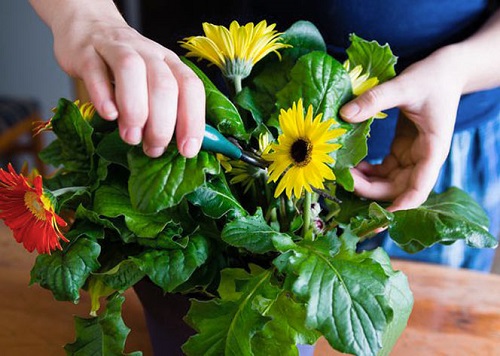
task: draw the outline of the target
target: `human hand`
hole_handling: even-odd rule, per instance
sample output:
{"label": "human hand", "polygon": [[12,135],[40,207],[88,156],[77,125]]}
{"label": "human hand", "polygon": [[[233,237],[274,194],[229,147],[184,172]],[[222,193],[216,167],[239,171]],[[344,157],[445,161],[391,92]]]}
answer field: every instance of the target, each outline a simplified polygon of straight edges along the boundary
{"label": "human hand", "polygon": [[371,89],[345,105],[340,112],[344,120],[354,123],[365,121],[377,113],[397,106],[401,111],[390,153],[381,164],[373,165],[363,161],[351,171],[354,179],[355,192],[359,195],[371,199],[393,201],[388,210],[393,211],[413,208],[418,206],[426,200],[436,181],[441,167],[449,152],[458,105],[464,83],[454,50],[450,46],[437,51],[423,60],[412,65],[395,78]]}
{"label": "human hand", "polygon": [[92,101],[100,115],[107,120],[118,120],[120,135],[124,141],[130,144],[139,144],[142,139],[144,152],[151,157],[157,157],[161,155],[171,140],[175,129],[177,145],[181,154],[187,157],[192,157],[198,153],[204,133],[205,99],[203,84],[189,68],[183,64],[175,53],[144,37],[127,25],[121,16],[106,16],[102,19],[96,10],[88,14],[81,14],[73,19],[69,16],[61,16],[61,21],[53,20],[51,26],[54,36],[54,48],[56,57],[62,69],[72,76],[83,79]]}

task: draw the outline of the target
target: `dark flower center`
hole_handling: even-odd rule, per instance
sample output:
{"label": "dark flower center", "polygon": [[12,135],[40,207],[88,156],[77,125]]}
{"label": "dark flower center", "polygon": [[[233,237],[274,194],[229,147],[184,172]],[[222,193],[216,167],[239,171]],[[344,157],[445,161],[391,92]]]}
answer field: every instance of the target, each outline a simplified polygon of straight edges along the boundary
{"label": "dark flower center", "polygon": [[293,143],[291,147],[291,156],[297,166],[305,166],[310,162],[311,158],[312,146],[311,142],[307,139],[300,138]]}

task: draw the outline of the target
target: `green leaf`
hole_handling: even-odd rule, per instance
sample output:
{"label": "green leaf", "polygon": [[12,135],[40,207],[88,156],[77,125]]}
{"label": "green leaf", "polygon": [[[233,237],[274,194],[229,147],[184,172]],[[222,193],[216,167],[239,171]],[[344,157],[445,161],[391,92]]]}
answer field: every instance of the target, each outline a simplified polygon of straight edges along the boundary
{"label": "green leaf", "polygon": [[296,22],[285,31],[282,36],[282,42],[290,45],[293,47],[282,50],[282,57],[293,57],[297,59],[303,55],[313,51],[320,51],[327,52],[326,44],[321,34],[315,25],[308,21],[301,20]]}
{"label": "green leaf", "polygon": [[338,111],[341,105],[347,101],[351,96],[351,90],[350,77],[341,64],[331,56],[323,52],[316,51],[303,56],[297,61],[290,74],[291,78],[289,82],[282,90],[277,93],[277,103],[279,108],[287,109],[292,107],[292,104],[302,98],[305,110],[312,104],[314,116],[322,112],[323,120],[331,118],[338,119]]}
{"label": "green leaf", "polygon": [[358,215],[352,222],[351,227],[353,234],[362,237],[368,235],[372,233],[377,229],[382,228],[386,228],[391,222],[394,218],[394,214],[386,210],[376,203],[373,202],[369,204],[367,216]]}
{"label": "green leaf", "polygon": [[192,69],[195,74],[200,78],[204,85],[206,97],[206,107],[207,121],[217,128],[222,134],[233,136],[239,139],[247,140],[249,136],[237,109],[231,101],[221,92],[217,88],[203,72],[195,64],[184,57],[181,57],[181,60]]}
{"label": "green leaf", "polygon": [[260,206],[254,216],[245,216],[227,223],[224,227],[221,236],[222,240],[233,246],[242,247],[253,253],[257,253],[261,254],[275,250],[272,241],[275,236],[287,235],[275,230],[270,226],[268,225],[263,216],[262,210]]}
{"label": "green leaf", "polygon": [[198,188],[192,193],[188,197],[189,202],[200,207],[205,215],[215,219],[219,219],[226,214],[230,213],[230,216],[234,218],[245,215],[247,214],[245,210],[234,196],[231,191],[226,181],[222,178],[218,178],[206,183]]}
{"label": "green leaf", "polygon": [[336,161],[333,167],[337,182],[339,184],[348,191],[354,191],[354,182],[351,174],[350,169],[358,164],[368,153],[367,139],[369,135],[372,120],[370,120],[357,124],[351,124],[343,122],[339,126],[347,130],[338,140],[337,142],[343,146],[338,150],[334,151],[331,155]]}
{"label": "green leaf", "polygon": [[[101,316],[87,319],[75,317],[75,324],[77,336],[75,342],[66,345],[65,349],[68,355],[124,355],[125,341],[130,330],[124,323],[121,316],[122,305],[125,299],[122,295],[114,295],[108,301],[106,308],[106,312]],[[128,355],[141,355],[140,351]]]}
{"label": "green leaf", "polygon": [[191,337],[183,347],[183,351],[188,355],[252,355],[252,338],[265,324],[270,318],[262,316],[263,310],[272,305],[279,293],[279,289],[271,285],[272,271],[254,268],[251,274],[238,270],[232,269],[223,271],[221,285],[222,294],[221,299],[214,299],[207,302],[193,301],[185,320],[199,333]]}
{"label": "green leaf", "polygon": [[117,291],[124,291],[131,287],[141,280],[145,275],[145,274],[139,267],[136,262],[130,259],[126,259],[117,264],[116,266],[104,272],[93,273],[93,277],[98,279],[102,281],[105,285]]}
{"label": "green leaf", "polygon": [[189,159],[182,156],[171,144],[163,156],[153,159],[146,156],[138,146],[129,152],[128,159],[131,173],[128,186],[131,200],[133,207],[144,213],[153,213],[177,205],[185,195],[189,194],[205,182],[205,173],[217,174],[219,170],[219,164],[214,155],[203,151],[193,158]]}
{"label": "green leaf", "polygon": [[142,271],[146,273],[153,282],[159,286],[166,292],[170,292],[188,280],[195,270],[203,264],[207,259],[209,252],[209,245],[208,240],[199,235],[191,237],[186,249],[168,250],[157,250],[147,251],[136,257],[131,258],[139,267]]}
{"label": "green leaf", "polygon": [[387,300],[387,289],[389,277],[379,262],[373,256],[373,252],[356,253],[357,238],[351,235],[343,235],[341,239],[321,237],[314,241],[304,241],[299,244],[294,244],[291,238],[285,239],[281,237],[275,238],[276,247],[284,253],[276,259],[275,264],[285,275],[285,286],[302,302],[307,305],[306,327],[320,331],[334,348],[344,353],[376,355],[382,346],[382,337],[393,317],[393,311]]}
{"label": "green leaf", "polygon": [[488,217],[484,211],[468,194],[461,190],[453,187],[440,194],[431,194],[426,202],[419,208],[394,212],[394,221],[389,227],[390,237],[404,250],[411,253],[417,252],[436,243],[444,243],[449,244],[461,239],[465,240],[467,245],[478,248],[494,248],[498,244],[495,238],[488,231]]}
{"label": "green leaf", "polygon": [[126,225],[133,233],[139,237],[154,237],[160,233],[167,225],[171,223],[170,215],[168,210],[163,210],[157,213],[151,214],[145,214],[140,212],[133,208],[126,188],[114,183],[113,185],[102,185],[97,189],[95,193],[93,210],[101,216],[112,217],[124,216]]}
{"label": "green leaf", "polygon": [[99,143],[96,149],[97,154],[108,161],[122,166],[128,169],[128,165],[127,156],[128,152],[132,147],[123,141],[119,135],[118,129],[104,136],[102,140]]}
{"label": "green leaf", "polygon": [[264,328],[256,334],[252,340],[252,352],[256,355],[299,355],[296,344],[314,344],[320,335],[317,331],[313,330],[307,329],[305,325],[306,315],[306,306],[293,300],[289,292],[282,292],[266,313],[272,320],[265,324]]}
{"label": "green leaf", "polygon": [[37,283],[44,288],[51,290],[56,300],[78,302],[80,297],[79,291],[82,287],[91,273],[99,268],[99,263],[97,260],[101,249],[99,244],[87,238],[81,238],[72,243],[63,251],[56,251],[49,255],[39,255],[31,272],[31,279],[30,284]]}
{"label": "green leaf", "polygon": [[351,44],[347,51],[348,58],[352,68],[358,65],[362,65],[363,69],[363,73],[368,73],[370,77],[377,77],[381,83],[388,80],[395,76],[395,72],[394,67],[397,61],[397,57],[394,56],[388,44],[381,46],[377,41],[367,41],[353,34],[350,37]]}
{"label": "green leaf", "polygon": [[[93,166],[93,155],[95,150],[92,138],[93,129],[87,121],[82,116],[77,106],[72,102],[65,99],[60,99],[58,105],[57,110],[51,121],[54,133],[57,137],[58,144],[55,143],[43,157],[50,162],[47,163],[63,164],[66,171],[73,171],[89,173]],[[56,148],[57,157],[53,154]]]}
{"label": "green leaf", "polygon": [[413,306],[413,296],[406,277],[401,271],[394,271],[391,266],[389,257],[383,249],[379,248],[374,251],[372,257],[378,261],[384,269],[389,278],[386,291],[387,300],[393,311],[393,319],[389,324],[384,334],[382,342],[383,347],[378,354],[378,356],[388,356],[407,325]]}
{"label": "green leaf", "polygon": [[99,214],[92,210],[88,209],[81,205],[76,209],[76,219],[86,220],[96,225],[102,226],[112,230],[119,234],[121,232],[119,227],[115,223],[109,219],[103,218],[99,216]]}

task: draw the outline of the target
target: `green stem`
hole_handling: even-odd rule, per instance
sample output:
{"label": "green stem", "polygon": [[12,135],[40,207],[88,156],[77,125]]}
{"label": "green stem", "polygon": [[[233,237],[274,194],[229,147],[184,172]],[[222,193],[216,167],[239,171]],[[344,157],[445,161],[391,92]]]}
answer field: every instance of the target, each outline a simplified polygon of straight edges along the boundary
{"label": "green stem", "polygon": [[242,77],[240,76],[235,76],[234,79],[235,95],[237,95],[242,89]]}
{"label": "green stem", "polygon": [[312,238],[312,234],[309,232],[311,224],[311,213],[312,193],[307,191],[306,190],[303,202],[303,218],[304,222],[303,229],[303,237],[306,238]]}

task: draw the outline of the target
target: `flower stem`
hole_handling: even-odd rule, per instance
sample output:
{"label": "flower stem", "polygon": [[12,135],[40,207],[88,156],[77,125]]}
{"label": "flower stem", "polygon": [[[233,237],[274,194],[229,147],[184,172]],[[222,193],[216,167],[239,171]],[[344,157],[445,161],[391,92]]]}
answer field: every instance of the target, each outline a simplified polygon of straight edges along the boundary
{"label": "flower stem", "polygon": [[242,89],[242,77],[240,76],[235,76],[234,79],[235,95],[237,95]]}
{"label": "flower stem", "polygon": [[88,187],[84,186],[75,186],[73,187],[69,187],[63,188],[53,191],[51,191],[51,194],[55,197],[57,197],[66,193],[71,192],[82,192],[88,189]]}
{"label": "flower stem", "polygon": [[311,213],[312,193],[307,191],[306,190],[303,202],[303,218],[304,222],[303,227],[303,238],[306,239],[312,239],[312,234],[310,233],[311,221]]}

